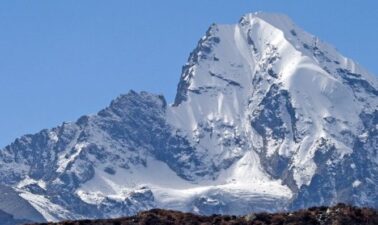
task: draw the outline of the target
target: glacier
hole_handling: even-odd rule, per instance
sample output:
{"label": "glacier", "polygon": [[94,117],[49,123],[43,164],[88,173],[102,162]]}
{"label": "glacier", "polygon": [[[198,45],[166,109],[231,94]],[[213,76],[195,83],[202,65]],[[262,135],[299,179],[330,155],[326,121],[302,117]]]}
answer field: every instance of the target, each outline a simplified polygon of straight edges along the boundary
{"label": "glacier", "polygon": [[[46,129],[36,134],[22,136],[0,151],[0,184],[11,189],[41,215],[24,215],[21,219],[57,221],[67,219],[106,218],[132,215],[140,211],[155,208],[173,209],[208,215],[213,213],[241,215],[254,211],[280,211],[320,205],[330,205],[341,202],[378,208],[378,79],[352,60],[341,55],[335,48],[301,29],[285,15],[259,12],[244,15],[237,24],[223,25],[213,24],[200,40],[183,68],[174,103],[168,104],[162,95],[131,91],[113,100],[109,106],[96,114],[84,116],[73,122],[66,123],[51,129]],[[7,212],[7,205],[0,205],[0,210]]]}

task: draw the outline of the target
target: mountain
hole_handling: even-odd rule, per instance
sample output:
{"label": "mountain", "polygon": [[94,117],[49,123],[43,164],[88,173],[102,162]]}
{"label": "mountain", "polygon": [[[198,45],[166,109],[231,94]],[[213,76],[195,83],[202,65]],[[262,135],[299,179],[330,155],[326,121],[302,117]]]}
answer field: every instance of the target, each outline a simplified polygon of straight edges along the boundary
{"label": "mountain", "polygon": [[[44,217],[26,200],[19,196],[19,193],[10,187],[0,185],[0,214],[2,213],[8,215],[5,217],[12,217],[16,221],[39,221],[37,222],[45,221]],[[7,220],[0,216],[0,220],[2,225]]]}
{"label": "mountain", "polygon": [[1,210],[0,211],[0,220],[2,225],[8,225],[23,224],[31,222],[32,221],[20,219],[15,219],[12,215],[5,212]]}
{"label": "mountain", "polygon": [[0,184],[11,188],[36,209],[48,222],[66,219],[105,218],[133,215],[140,211],[155,208],[172,209],[208,215],[216,213],[241,215],[254,211],[277,211],[321,205],[330,205],[341,202],[378,208],[378,80],[353,61],[343,56],[334,48],[296,26],[288,17],[279,14],[254,13],[243,16],[236,25],[212,25],[191,54],[183,69],[174,103],[169,106],[163,96],[143,92],[139,93],[132,91],[115,99],[109,106],[96,114],[82,117],[75,122],[65,123],[55,128],[43,130],[36,134],[22,136],[0,151]]}
{"label": "mountain", "polygon": [[250,214],[243,216],[216,215],[206,216],[202,216],[189,213],[185,213],[176,211],[156,209],[138,213],[137,215],[130,217],[115,219],[111,219],[71,221],[67,221],[55,223],[44,223],[39,225],[70,225],[74,224],[81,225],[120,225],[118,224],[127,225],[184,225],[200,224],[204,225],[269,225],[289,224],[304,225],[314,224],[319,225],[349,224],[358,225],[373,225],[378,223],[378,212],[369,208],[361,208],[353,207],[342,204],[331,207],[314,207],[304,210],[294,212],[278,213],[271,214],[265,213]]}

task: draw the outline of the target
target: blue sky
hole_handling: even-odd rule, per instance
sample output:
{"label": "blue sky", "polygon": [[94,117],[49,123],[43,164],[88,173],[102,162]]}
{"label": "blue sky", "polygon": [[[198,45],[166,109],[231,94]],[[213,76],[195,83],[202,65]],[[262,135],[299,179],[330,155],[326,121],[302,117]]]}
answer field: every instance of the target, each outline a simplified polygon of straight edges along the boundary
{"label": "blue sky", "polygon": [[139,91],[144,90],[165,95],[171,103],[174,97],[182,66],[185,62],[190,52],[211,23],[236,23],[244,13],[256,11],[280,12],[288,15],[301,27],[335,46],[345,55],[354,59],[373,73],[378,74],[378,64],[376,60],[378,33],[378,0],[287,0],[283,1],[275,0],[149,0],[80,0],[53,1],[49,0],[5,0],[0,3],[0,147],[4,146],[23,134],[36,132],[44,128],[50,128],[66,121],[73,121],[81,115],[95,112],[108,105],[113,98],[132,89]]}

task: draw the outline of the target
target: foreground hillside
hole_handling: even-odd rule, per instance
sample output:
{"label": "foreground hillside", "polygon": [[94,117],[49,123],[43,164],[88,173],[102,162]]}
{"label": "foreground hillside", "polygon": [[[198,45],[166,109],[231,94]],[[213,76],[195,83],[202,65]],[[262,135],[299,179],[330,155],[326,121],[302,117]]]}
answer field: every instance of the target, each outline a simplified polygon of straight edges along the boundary
{"label": "foreground hillside", "polygon": [[223,215],[201,216],[189,213],[185,213],[176,211],[156,209],[140,213],[135,216],[117,219],[101,220],[93,220],[71,221],[56,223],[44,223],[40,225],[111,225],[170,225],[199,224],[203,225],[218,224],[226,225],[231,224],[237,225],[290,224],[304,224],[308,225],[313,224],[330,224],[334,225],[341,224],[378,224],[378,212],[375,210],[367,208],[360,208],[348,206],[343,204],[332,207],[315,207],[291,213],[278,213],[272,214],[264,213],[252,214],[245,216],[229,216]]}

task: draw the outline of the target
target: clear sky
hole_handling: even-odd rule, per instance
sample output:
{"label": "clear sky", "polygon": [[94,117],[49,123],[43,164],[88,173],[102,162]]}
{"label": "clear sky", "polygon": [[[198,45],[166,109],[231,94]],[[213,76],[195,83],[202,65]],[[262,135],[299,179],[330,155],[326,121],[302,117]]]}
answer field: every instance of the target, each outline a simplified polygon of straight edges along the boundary
{"label": "clear sky", "polygon": [[173,100],[180,75],[181,67],[186,61],[189,54],[211,23],[236,23],[243,14],[256,11],[279,12],[287,14],[299,25],[309,32],[334,45],[345,55],[354,59],[373,73],[378,74],[377,54],[378,50],[378,0],[372,0],[148,0],[66,0],[62,1],[42,0],[1,0],[0,5],[0,147],[4,146],[23,134],[36,132],[44,128],[50,128],[60,124],[64,121],[72,121],[84,114],[94,113],[108,105],[113,98],[132,89],[139,91],[144,90],[155,93],[164,94],[169,102]]}

